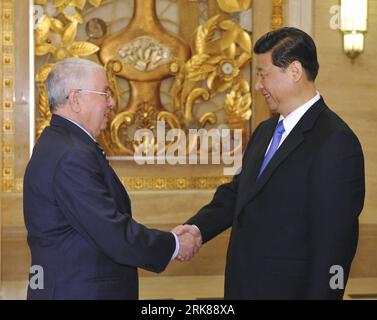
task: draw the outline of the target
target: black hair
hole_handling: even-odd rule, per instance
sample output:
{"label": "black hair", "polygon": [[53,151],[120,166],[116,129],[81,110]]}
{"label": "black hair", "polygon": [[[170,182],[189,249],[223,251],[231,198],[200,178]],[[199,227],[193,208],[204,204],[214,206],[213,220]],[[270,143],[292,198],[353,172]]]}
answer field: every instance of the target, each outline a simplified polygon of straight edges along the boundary
{"label": "black hair", "polygon": [[257,54],[263,54],[271,51],[272,63],[276,66],[284,69],[294,61],[299,61],[305,70],[309,81],[314,81],[317,76],[319,68],[319,63],[318,63],[316,46],[312,38],[305,32],[299,29],[291,27],[287,27],[269,32],[262,36],[256,43],[254,47],[254,52]]}

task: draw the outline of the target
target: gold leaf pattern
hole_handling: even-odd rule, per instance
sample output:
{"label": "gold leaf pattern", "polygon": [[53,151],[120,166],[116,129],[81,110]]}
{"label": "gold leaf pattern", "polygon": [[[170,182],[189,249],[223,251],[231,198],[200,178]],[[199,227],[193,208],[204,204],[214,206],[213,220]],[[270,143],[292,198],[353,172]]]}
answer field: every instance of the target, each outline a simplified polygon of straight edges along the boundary
{"label": "gold leaf pattern", "polygon": [[249,120],[252,113],[250,108],[251,104],[251,95],[249,91],[249,86],[246,80],[242,79],[235,85],[230,93],[226,95],[224,106],[225,112],[231,127],[238,124]]}
{"label": "gold leaf pattern", "polygon": [[205,44],[213,39],[213,37],[217,29],[217,23],[220,17],[221,16],[217,15],[213,17],[212,17],[205,23],[204,27],[200,26],[197,29],[194,36],[194,49],[196,53],[201,54],[204,52]]}
{"label": "gold leaf pattern", "polygon": [[196,65],[189,68],[189,70],[188,79],[192,81],[198,81],[206,79],[208,73],[213,72],[215,69],[215,67],[210,65]]}
{"label": "gold leaf pattern", "polygon": [[205,41],[209,42],[210,41],[212,40],[215,33],[217,29],[217,24],[220,17],[221,16],[217,15],[212,17],[205,23],[204,34],[205,32]]}
{"label": "gold leaf pattern", "polygon": [[195,53],[200,54],[202,54],[204,50],[205,46],[205,34],[202,26],[199,26],[196,31],[194,35],[194,43],[193,45]]}
{"label": "gold leaf pattern", "polygon": [[47,92],[46,87],[44,84],[40,89],[39,97],[38,102],[38,108],[39,114],[41,118],[38,120],[36,133],[36,137],[38,138],[44,129],[44,128],[48,126],[50,121],[51,115],[51,113],[49,109],[49,104]]}
{"label": "gold leaf pattern", "polygon": [[38,24],[38,28],[35,29],[35,42],[38,44],[44,42],[49,31],[51,26],[51,21],[49,17],[45,15],[44,15]]}
{"label": "gold leaf pattern", "polygon": [[40,44],[36,46],[35,50],[35,54],[39,56],[45,55],[49,53],[53,53],[55,51],[55,47],[53,45],[46,43],[42,44]]}
{"label": "gold leaf pattern", "polygon": [[40,69],[36,76],[36,81],[41,82],[46,81],[46,80],[48,76],[55,64],[46,64]]}
{"label": "gold leaf pattern", "polygon": [[99,47],[89,42],[77,41],[79,42],[75,42],[69,47],[69,51],[72,55],[77,56],[87,56],[92,54],[98,51],[99,49]]}
{"label": "gold leaf pattern", "polygon": [[251,54],[252,46],[250,37],[247,32],[244,31],[239,33],[237,40],[238,45],[246,52],[250,54]]}
{"label": "gold leaf pattern", "polygon": [[46,119],[49,115],[50,114],[49,107],[48,97],[46,87],[44,84],[40,90],[39,99],[38,110],[41,116]]}
{"label": "gold leaf pattern", "polygon": [[51,25],[51,29],[56,32],[59,33],[60,33],[64,30],[64,26],[62,22],[60,20],[53,18],[50,17]]}
{"label": "gold leaf pattern", "polygon": [[77,22],[75,21],[69,25],[63,33],[62,38],[62,46],[66,46],[72,43],[76,36],[77,32]]}
{"label": "gold leaf pattern", "polygon": [[188,78],[193,81],[198,81],[204,79],[207,73],[213,71],[213,67],[212,66],[204,65],[205,62],[209,59],[209,55],[203,54],[199,54],[194,56],[193,57],[193,58],[188,61],[186,66],[188,75]]}
{"label": "gold leaf pattern", "polygon": [[67,6],[62,9],[62,12],[65,18],[72,22],[76,22],[80,24],[81,24],[85,21],[84,20],[80,12],[73,6]]}

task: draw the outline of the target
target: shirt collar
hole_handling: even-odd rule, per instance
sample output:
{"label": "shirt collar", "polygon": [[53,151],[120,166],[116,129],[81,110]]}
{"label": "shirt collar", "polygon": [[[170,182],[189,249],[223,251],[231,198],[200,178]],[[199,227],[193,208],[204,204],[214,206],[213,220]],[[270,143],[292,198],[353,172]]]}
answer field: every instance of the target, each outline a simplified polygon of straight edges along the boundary
{"label": "shirt collar", "polygon": [[96,141],[92,135],[84,128],[76,122],[70,119],[60,115],[63,118],[69,121],[74,124],[81,129],[82,129],[95,143]]}

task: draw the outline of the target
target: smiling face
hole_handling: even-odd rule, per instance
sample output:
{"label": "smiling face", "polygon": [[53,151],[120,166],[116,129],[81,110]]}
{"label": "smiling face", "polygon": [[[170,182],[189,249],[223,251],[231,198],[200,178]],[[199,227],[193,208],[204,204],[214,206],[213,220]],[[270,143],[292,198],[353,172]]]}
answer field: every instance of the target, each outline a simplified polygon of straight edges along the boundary
{"label": "smiling face", "polygon": [[[91,133],[93,137],[97,137],[102,130],[106,129],[107,123],[109,119],[110,111],[115,107],[115,100],[111,97],[107,98],[106,95],[102,95],[94,92],[76,91],[76,98],[80,106],[78,115],[79,117],[80,123],[87,131]],[[101,92],[109,92],[109,87],[105,72],[106,71],[94,71],[93,80],[92,85],[85,89]]]}
{"label": "smiling face", "polygon": [[271,51],[266,53],[256,55],[256,69],[258,78],[255,87],[256,90],[261,92],[265,98],[266,101],[271,112],[282,114],[284,117],[292,107],[292,98],[295,94],[295,82],[290,71],[289,66],[285,69],[279,68],[272,63]]}

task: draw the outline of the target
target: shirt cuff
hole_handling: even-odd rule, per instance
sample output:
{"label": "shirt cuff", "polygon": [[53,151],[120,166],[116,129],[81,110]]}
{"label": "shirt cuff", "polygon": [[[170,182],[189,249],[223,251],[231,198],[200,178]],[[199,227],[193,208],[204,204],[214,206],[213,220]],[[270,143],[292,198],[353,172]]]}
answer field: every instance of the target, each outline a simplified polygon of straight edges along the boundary
{"label": "shirt cuff", "polygon": [[176,244],[175,250],[172,256],[171,260],[174,260],[178,255],[180,248],[180,246],[178,238],[176,234],[172,232],[172,234],[173,234],[175,238]]}
{"label": "shirt cuff", "polygon": [[194,224],[192,224],[192,227],[196,228],[200,233],[201,235],[201,232],[199,228]]}

